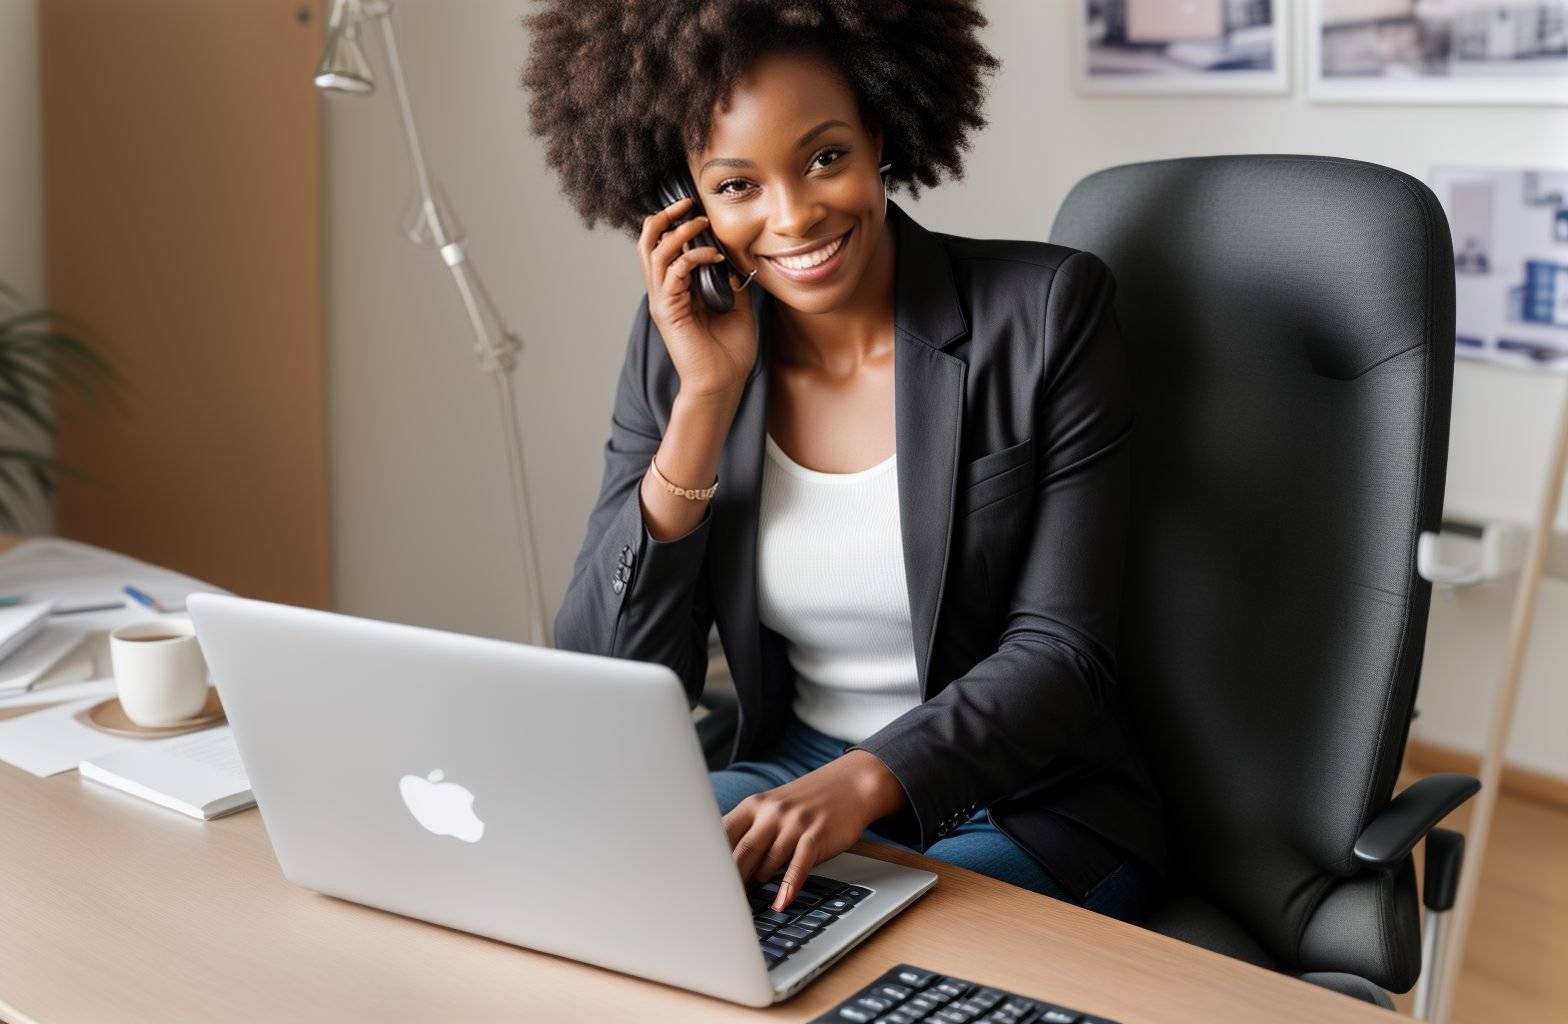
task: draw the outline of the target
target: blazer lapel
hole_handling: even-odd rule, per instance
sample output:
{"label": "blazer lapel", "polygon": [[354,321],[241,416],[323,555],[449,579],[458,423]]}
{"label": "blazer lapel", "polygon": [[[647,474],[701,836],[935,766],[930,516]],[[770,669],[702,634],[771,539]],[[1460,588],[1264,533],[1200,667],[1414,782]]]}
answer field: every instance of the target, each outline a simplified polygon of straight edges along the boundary
{"label": "blazer lapel", "polygon": [[[895,309],[895,422],[900,529],[909,599],[913,642],[922,698],[928,696],[930,663],[949,551],[960,453],[967,363],[942,349],[967,334],[968,326],[958,299],[948,256],[940,241],[889,200],[888,223],[896,232]],[[758,695],[762,677],[756,555],[766,416],[773,298],[760,289],[756,298],[759,361],[748,381],[721,460],[721,484],[710,539],[714,611],[738,695]]]}

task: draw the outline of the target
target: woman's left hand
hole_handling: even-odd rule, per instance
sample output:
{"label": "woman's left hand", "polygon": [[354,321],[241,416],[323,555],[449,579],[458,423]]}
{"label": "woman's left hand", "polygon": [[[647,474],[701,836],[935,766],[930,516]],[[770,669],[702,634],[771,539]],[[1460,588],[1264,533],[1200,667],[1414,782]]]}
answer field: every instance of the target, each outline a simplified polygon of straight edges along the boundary
{"label": "woman's left hand", "polygon": [[747,797],[725,816],[723,822],[737,868],[747,886],[785,870],[773,908],[780,911],[793,899],[813,867],[850,848],[870,824],[904,808],[906,800],[902,785],[880,759],[864,750],[851,750],[823,766],[784,785]]}

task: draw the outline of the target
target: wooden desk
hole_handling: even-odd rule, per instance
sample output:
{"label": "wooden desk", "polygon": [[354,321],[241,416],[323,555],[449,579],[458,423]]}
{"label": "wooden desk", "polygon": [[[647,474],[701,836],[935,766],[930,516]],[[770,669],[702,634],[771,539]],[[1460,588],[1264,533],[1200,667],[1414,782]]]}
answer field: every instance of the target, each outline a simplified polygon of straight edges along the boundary
{"label": "wooden desk", "polygon": [[[85,780],[74,772],[40,780],[0,762],[0,1016],[12,1024],[94,1021],[456,1021],[460,1020],[729,1022],[753,1019],[807,1021],[902,960],[1136,1024],[1262,1020],[1324,1024],[1397,1020],[1386,1011],[997,881],[884,846],[862,843],[857,852],[925,868],[942,876],[935,888],[795,998],[767,1011],[757,1011],[315,894],[283,880],[256,809],[204,823]],[[39,709],[0,710],[2,718]]]}

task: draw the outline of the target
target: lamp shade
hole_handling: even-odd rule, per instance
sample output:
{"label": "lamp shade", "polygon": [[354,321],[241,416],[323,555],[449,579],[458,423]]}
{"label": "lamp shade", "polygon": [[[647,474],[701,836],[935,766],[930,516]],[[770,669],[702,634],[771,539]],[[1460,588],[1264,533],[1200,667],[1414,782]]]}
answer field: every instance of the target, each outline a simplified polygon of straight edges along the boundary
{"label": "lamp shade", "polygon": [[359,43],[358,34],[361,12],[358,0],[335,0],[330,17],[324,50],[314,76],[314,85],[323,90],[363,95],[373,92],[374,82],[369,63]]}

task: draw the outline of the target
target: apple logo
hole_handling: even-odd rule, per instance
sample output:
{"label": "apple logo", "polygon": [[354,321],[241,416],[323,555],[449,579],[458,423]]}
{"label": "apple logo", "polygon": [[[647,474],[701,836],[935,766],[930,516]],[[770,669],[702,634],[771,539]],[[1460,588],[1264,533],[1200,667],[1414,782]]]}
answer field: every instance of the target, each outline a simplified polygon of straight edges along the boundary
{"label": "apple logo", "polygon": [[398,783],[403,801],[418,822],[427,830],[437,835],[452,836],[469,843],[477,842],[482,837],[485,825],[472,810],[474,795],[462,785],[443,782],[444,773],[437,768],[425,778],[413,775],[404,775]]}

